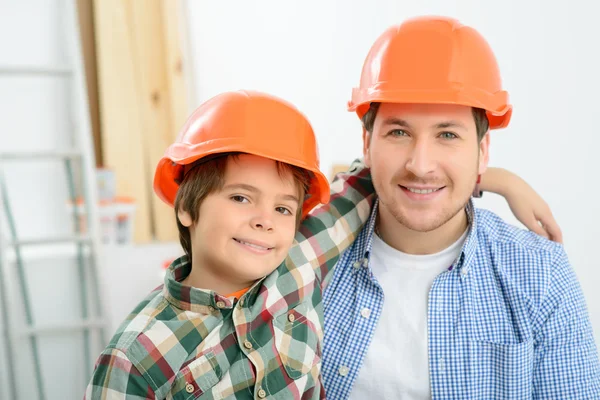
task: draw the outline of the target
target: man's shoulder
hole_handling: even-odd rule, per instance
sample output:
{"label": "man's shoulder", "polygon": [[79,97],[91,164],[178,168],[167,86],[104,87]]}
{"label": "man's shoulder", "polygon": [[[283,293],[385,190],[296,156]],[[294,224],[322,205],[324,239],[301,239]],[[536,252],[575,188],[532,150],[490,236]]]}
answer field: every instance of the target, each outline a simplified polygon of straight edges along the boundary
{"label": "man's shoulder", "polygon": [[515,256],[528,254],[543,257],[555,258],[556,256],[564,254],[564,247],[560,244],[543,237],[531,231],[510,224],[494,213],[488,210],[480,209],[476,209],[476,220],[478,232],[478,237],[484,244],[493,246],[505,251],[509,256],[514,253]]}
{"label": "man's shoulder", "polygon": [[483,262],[487,269],[494,272],[497,279],[504,280],[503,285],[509,285],[521,292],[529,295],[532,300],[538,304],[549,292],[549,287],[554,287],[551,293],[558,294],[577,280],[565,250],[562,244],[549,240],[528,230],[517,227],[506,222],[502,218],[490,211],[478,209],[476,213],[478,246],[477,250],[479,259]]}

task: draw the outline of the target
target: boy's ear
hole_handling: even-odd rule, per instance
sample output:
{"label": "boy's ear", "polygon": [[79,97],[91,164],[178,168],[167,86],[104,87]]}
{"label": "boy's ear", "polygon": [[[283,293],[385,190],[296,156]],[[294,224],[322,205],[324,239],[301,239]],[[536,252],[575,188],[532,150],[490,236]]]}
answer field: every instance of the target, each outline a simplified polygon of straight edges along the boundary
{"label": "boy's ear", "polygon": [[192,219],[189,213],[181,209],[179,209],[177,213],[178,218],[180,223],[184,226],[189,228],[192,224]]}

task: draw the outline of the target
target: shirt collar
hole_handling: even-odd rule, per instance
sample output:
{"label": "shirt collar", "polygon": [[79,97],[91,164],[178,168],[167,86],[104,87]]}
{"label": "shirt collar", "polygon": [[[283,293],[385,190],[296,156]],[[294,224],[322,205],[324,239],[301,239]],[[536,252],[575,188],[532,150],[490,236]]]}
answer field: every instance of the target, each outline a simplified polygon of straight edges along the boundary
{"label": "shirt collar", "polygon": [[[468,233],[465,242],[462,247],[461,252],[457,259],[448,269],[450,271],[454,270],[465,275],[469,272],[469,268],[475,256],[477,245],[477,229],[475,207],[472,199],[469,200],[465,208],[467,214],[468,224]],[[361,233],[357,239],[363,244],[364,252],[357,254],[363,259],[362,262],[371,270],[369,261],[372,248],[378,211],[379,199],[377,198],[374,203],[371,215],[365,229]],[[356,263],[361,262],[361,260],[352,260]]]}
{"label": "shirt collar", "polygon": [[[188,256],[184,255],[173,261],[166,271],[164,281],[163,293],[167,301],[177,308],[194,312],[209,313],[219,309],[231,309],[237,303],[235,297],[226,297],[210,290],[196,288],[184,285],[181,282],[188,276],[191,271],[191,263]],[[250,306],[256,299],[262,280],[254,284],[240,299],[243,306]]]}
{"label": "shirt collar", "polygon": [[471,198],[465,207],[468,220],[468,233],[460,255],[450,268],[450,270],[454,269],[463,275],[467,275],[473,262],[478,244],[477,241],[477,225],[475,207],[472,198]]}

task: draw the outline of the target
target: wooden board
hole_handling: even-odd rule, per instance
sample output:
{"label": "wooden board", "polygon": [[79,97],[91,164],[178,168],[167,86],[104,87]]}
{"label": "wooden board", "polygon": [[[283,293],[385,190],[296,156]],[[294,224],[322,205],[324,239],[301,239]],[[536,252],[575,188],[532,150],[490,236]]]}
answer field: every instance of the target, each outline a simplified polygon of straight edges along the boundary
{"label": "wooden board", "polygon": [[92,0],[77,0],[79,24],[86,79],[91,127],[92,127],[96,166],[100,167],[103,165],[102,154],[102,143],[101,139],[98,94],[96,49],[94,35],[94,21]]}
{"label": "wooden board", "polygon": [[191,113],[190,104],[190,97],[191,91],[187,89],[190,87],[192,73],[188,70],[191,66],[186,56],[186,38],[187,32],[186,19],[183,14],[184,8],[183,1],[161,0],[164,31],[165,57],[168,88],[170,100],[172,138],[174,141],[179,131]]}
{"label": "wooden board", "polygon": [[330,176],[330,180],[333,180],[335,177],[335,175],[341,172],[345,172],[349,170],[350,166],[349,164],[334,164],[332,167],[331,175]]}
{"label": "wooden board", "polygon": [[138,207],[135,223],[135,241],[139,243],[155,239],[161,241],[174,241],[178,236],[173,209],[165,204],[154,194],[152,186],[156,165],[169,145],[174,141],[189,112],[188,105],[187,75],[183,69],[183,55],[182,2],[165,0],[94,0],[102,119],[103,156],[106,167],[114,169],[117,180],[117,195],[135,197]]}
{"label": "wooden board", "polygon": [[152,230],[155,238],[160,241],[174,240],[178,237],[178,233],[173,210],[155,195],[152,189],[152,184],[156,166],[165,151],[172,143],[174,138],[171,114],[172,110],[169,79],[167,72],[167,54],[165,48],[165,30],[163,22],[163,13],[162,0],[132,0],[132,22],[131,29],[135,50],[138,90],[138,99],[141,109],[141,122],[143,130],[143,141],[146,153],[147,182],[150,194]]}
{"label": "wooden board", "polygon": [[151,193],[148,186],[147,163],[145,152],[145,141],[142,105],[138,97],[138,74],[135,43],[131,33],[132,13],[132,2],[123,0],[94,0],[94,13],[99,89],[102,146],[104,166],[115,171],[118,195],[134,197],[137,206],[134,230],[134,240],[139,243],[152,240],[150,200]]}

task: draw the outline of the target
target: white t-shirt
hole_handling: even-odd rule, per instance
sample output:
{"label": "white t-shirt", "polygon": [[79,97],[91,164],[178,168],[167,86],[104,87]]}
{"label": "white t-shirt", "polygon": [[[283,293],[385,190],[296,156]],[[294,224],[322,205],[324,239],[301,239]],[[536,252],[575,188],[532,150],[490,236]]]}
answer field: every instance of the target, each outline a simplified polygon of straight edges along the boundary
{"label": "white t-shirt", "polygon": [[431,394],[428,361],[428,340],[427,323],[429,291],[436,277],[449,268],[459,255],[467,235],[466,230],[459,240],[446,249],[436,254],[428,255],[412,255],[401,252],[391,247],[374,234],[371,256],[371,266],[373,273],[384,292],[385,299],[381,315],[372,340],[349,398],[357,400],[372,399],[415,400],[431,399]]}

